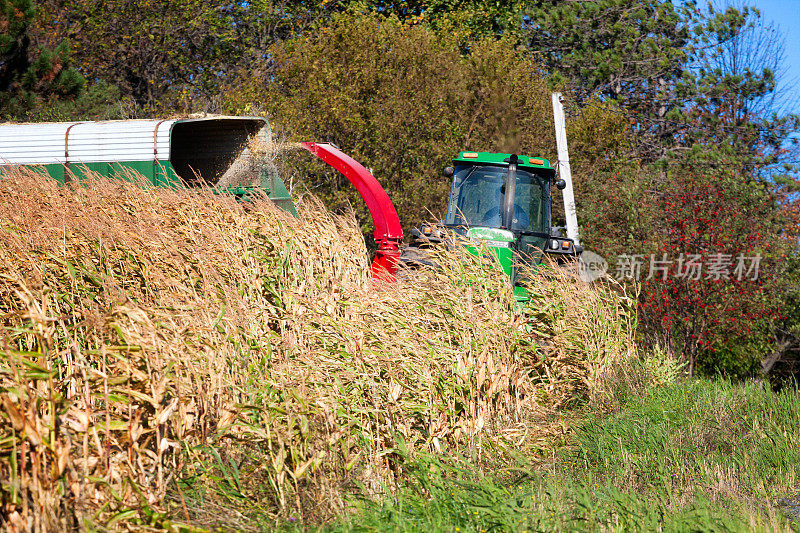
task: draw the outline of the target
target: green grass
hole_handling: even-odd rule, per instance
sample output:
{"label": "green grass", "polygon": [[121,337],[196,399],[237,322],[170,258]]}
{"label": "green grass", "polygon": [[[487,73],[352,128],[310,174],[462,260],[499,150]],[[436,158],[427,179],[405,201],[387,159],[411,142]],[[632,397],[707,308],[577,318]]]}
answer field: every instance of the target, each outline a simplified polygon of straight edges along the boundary
{"label": "green grass", "polygon": [[716,531],[789,530],[800,531],[800,524],[790,522],[775,505],[780,496],[800,492],[800,392],[795,388],[776,393],[751,384],[734,384],[726,381],[684,380],[632,399],[617,414],[588,413],[574,433],[575,446],[562,452],[552,463],[528,469],[509,468],[489,476],[478,475],[476,470],[443,463],[431,455],[412,463],[409,480],[397,494],[377,502],[362,502],[360,512],[330,529],[337,531],[652,531]]}

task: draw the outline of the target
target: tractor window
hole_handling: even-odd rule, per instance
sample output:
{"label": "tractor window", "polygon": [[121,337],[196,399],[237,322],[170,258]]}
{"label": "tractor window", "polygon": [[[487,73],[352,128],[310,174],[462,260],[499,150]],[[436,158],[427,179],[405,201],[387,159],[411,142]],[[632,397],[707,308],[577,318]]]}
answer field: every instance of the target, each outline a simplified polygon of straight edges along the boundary
{"label": "tractor window", "polygon": [[[492,166],[460,165],[456,167],[446,221],[447,225],[478,226],[500,228],[502,215],[504,187],[508,168]],[[510,230],[544,231],[544,196],[546,181],[528,172],[518,169],[514,213],[514,221]]]}

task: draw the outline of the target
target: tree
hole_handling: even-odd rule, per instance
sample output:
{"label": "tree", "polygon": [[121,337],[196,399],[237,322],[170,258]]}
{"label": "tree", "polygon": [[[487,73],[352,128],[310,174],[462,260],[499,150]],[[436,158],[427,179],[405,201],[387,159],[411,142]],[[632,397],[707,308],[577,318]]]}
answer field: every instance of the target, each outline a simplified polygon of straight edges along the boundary
{"label": "tree", "polygon": [[[536,59],[517,47],[514,39],[485,38],[471,43],[469,53],[464,55],[458,36],[440,34],[423,25],[403,21],[395,16],[347,12],[333,16],[330,23],[313,33],[284,41],[270,49],[270,69],[236,81],[226,91],[228,111],[237,112],[261,101],[276,123],[295,140],[324,140],[333,141],[354,157],[371,168],[392,197],[405,228],[443,214],[448,198],[450,183],[440,172],[461,149],[513,152],[553,157],[555,152],[551,102],[545,75]],[[365,221],[367,213],[350,185],[335,173],[325,171],[299,156],[287,156],[287,174],[300,176],[304,185],[337,207],[352,203]],[[603,149],[619,139],[594,136],[597,131],[606,131],[600,123],[607,120],[618,121],[618,116],[598,112],[591,115],[597,127],[585,127],[575,141],[592,147],[592,155],[584,159],[592,164],[597,157],[606,158],[611,148]]]}
{"label": "tree", "polygon": [[700,9],[694,2],[684,2],[678,7],[670,0],[605,0],[578,2],[552,0],[538,2],[527,13],[528,46],[543,57],[555,83],[565,83],[573,89],[579,103],[596,92],[611,99],[627,111],[632,124],[631,130],[639,139],[641,155],[648,161],[661,160],[698,143],[719,144],[721,136],[733,142],[737,148],[750,155],[766,147],[765,141],[784,136],[788,120],[790,129],[797,126],[793,118],[769,118],[769,106],[776,94],[776,77],[781,60],[781,41],[772,28],[764,24],[758,11],[747,6]]}
{"label": "tree", "polygon": [[27,32],[30,22],[34,16],[35,12],[30,0],[0,0],[0,91],[5,92],[15,83],[19,76],[27,67],[27,57],[30,40]]}
{"label": "tree", "polygon": [[653,258],[657,261],[667,258],[663,275],[657,274],[644,282],[641,297],[643,314],[651,332],[660,332],[659,340],[668,348],[684,357],[691,372],[698,367],[708,373],[722,372],[740,374],[752,373],[772,345],[770,324],[778,315],[779,299],[773,297],[777,279],[776,248],[773,239],[775,210],[768,193],[760,185],[742,182],[733,167],[709,167],[681,165],[670,169],[669,186],[659,198],[661,216],[653,229],[661,237],[656,239]]}
{"label": "tree", "polygon": [[132,96],[139,104],[152,107],[174,107],[174,102],[184,93],[197,93],[208,95],[214,90],[215,80],[224,73],[237,37],[230,11],[238,10],[238,4],[222,4],[218,2],[208,5],[190,0],[175,2],[151,1],[129,1],[64,0],[49,2],[47,12],[41,23],[44,34],[50,28],[56,29],[57,38],[69,38],[74,43],[81,70],[87,76],[106,80],[118,86],[123,94]]}
{"label": "tree", "polygon": [[256,0],[251,2],[240,2],[185,0],[41,0],[47,8],[40,22],[40,34],[69,39],[75,44],[75,55],[86,77],[103,79],[117,86],[123,95],[132,97],[145,113],[171,112],[218,111],[220,88],[237,77],[242,67],[262,69],[267,60],[267,49],[277,41],[296,35],[331,11],[340,9],[339,2],[309,2]]}
{"label": "tree", "polygon": [[526,28],[529,48],[542,56],[555,84],[567,82],[574,88],[580,100],[597,92],[615,99],[622,106],[634,112],[647,112],[648,116],[664,116],[665,88],[680,79],[683,66],[689,58],[687,48],[691,39],[691,32],[686,23],[685,15],[669,1],[661,0],[601,0],[591,2],[539,1],[528,11]]}
{"label": "tree", "polygon": [[106,115],[107,105],[116,98],[113,88],[103,84],[95,85],[91,91],[86,91],[86,81],[71,63],[69,42],[63,40],[52,47],[37,46],[31,36],[31,28],[37,12],[29,0],[0,0],[0,73],[0,118],[16,120],[36,120],[44,118],[70,118],[76,114],[87,115]]}
{"label": "tree", "polygon": [[400,1],[370,0],[353,0],[349,6],[363,11],[398,17],[401,21],[414,24],[423,23],[441,35],[448,34],[456,38],[464,47],[468,47],[470,42],[486,37],[503,38],[515,38],[521,29],[524,3],[502,0],[422,0]]}

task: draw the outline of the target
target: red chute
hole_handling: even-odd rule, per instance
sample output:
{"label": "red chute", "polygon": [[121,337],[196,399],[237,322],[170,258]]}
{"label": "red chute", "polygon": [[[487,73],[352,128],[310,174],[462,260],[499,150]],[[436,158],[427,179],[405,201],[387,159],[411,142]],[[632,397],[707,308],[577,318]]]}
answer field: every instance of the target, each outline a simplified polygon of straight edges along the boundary
{"label": "red chute", "polygon": [[304,142],[301,146],[340,172],[353,184],[367,205],[375,226],[374,238],[378,248],[371,270],[372,278],[381,281],[394,282],[399,256],[399,246],[403,238],[403,234],[398,215],[388,195],[371,173],[358,162],[329,143]]}

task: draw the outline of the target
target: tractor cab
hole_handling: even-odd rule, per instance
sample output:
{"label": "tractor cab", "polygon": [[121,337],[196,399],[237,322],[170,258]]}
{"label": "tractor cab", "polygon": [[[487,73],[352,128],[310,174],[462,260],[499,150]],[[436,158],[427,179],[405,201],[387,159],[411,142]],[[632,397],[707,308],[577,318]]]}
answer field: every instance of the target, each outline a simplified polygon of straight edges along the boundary
{"label": "tractor cab", "polygon": [[453,161],[453,166],[445,169],[445,175],[453,178],[446,217],[437,227],[428,225],[412,230],[413,247],[424,248],[426,244],[439,241],[441,229],[449,229],[476,243],[482,242],[495,252],[504,270],[517,285],[520,280],[519,265],[535,266],[542,263],[545,253],[561,262],[580,254],[582,250],[572,240],[557,236],[551,225],[551,186],[563,188],[564,182],[556,179],[555,170],[546,159],[510,154],[479,152],[462,152]]}

